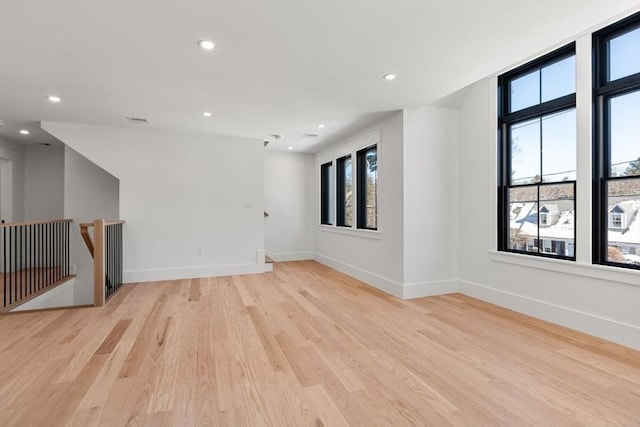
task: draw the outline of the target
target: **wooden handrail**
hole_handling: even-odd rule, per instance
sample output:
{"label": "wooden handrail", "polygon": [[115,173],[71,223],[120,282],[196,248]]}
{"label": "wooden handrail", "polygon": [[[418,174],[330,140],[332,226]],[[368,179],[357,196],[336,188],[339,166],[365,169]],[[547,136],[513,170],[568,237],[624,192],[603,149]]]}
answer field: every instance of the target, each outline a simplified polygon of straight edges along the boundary
{"label": "wooden handrail", "polygon": [[38,221],[18,222],[4,223],[0,223],[0,228],[16,226],[24,226],[44,224],[61,223],[70,223],[74,221],[71,219],[57,219],[53,220],[42,220]]}
{"label": "wooden handrail", "polygon": [[[117,224],[123,224],[127,222],[125,220],[121,220],[107,221],[105,220],[105,226]],[[80,226],[81,227],[87,228],[95,226],[94,225],[94,223],[81,223]]]}

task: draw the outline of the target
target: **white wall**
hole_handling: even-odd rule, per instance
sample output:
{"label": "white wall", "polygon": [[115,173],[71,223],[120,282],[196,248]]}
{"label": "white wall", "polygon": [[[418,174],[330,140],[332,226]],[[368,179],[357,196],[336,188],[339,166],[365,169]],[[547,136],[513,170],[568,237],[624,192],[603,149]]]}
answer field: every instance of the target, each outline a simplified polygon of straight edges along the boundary
{"label": "white wall", "polygon": [[264,152],[264,209],[270,215],[264,219],[265,229],[265,247],[267,255],[275,261],[285,261],[313,259],[314,239],[314,208],[315,192],[314,188],[315,160],[313,154],[288,153],[269,151]]}
{"label": "white wall", "polygon": [[458,217],[458,205],[457,112],[442,108],[424,107],[419,109],[404,111],[403,178],[404,210],[404,297],[416,297],[457,291]]}
{"label": "white wall", "polygon": [[29,310],[39,310],[51,308],[71,307],[79,304],[74,302],[74,295],[76,291],[76,287],[77,283],[76,279],[70,279],[62,284],[38,296],[11,310],[11,312],[17,312]]}
{"label": "white wall", "polygon": [[[165,280],[169,279],[247,273],[264,271],[263,166],[263,142],[259,140],[180,133],[145,129],[113,128],[50,122],[43,122],[41,127],[75,150],[115,176],[120,180],[120,218],[126,220],[124,243],[125,282]],[[203,255],[198,255],[197,248],[203,248]]]}
{"label": "white wall", "polygon": [[38,146],[29,145],[25,151],[24,217],[25,221],[34,221],[60,219],[64,217],[64,147],[58,146]]}
{"label": "white wall", "polygon": [[12,210],[12,216],[10,220],[14,222],[24,221],[24,212],[25,160],[25,146],[21,144],[0,137],[0,158],[6,159],[12,161]]}
{"label": "white wall", "polygon": [[71,263],[75,265],[76,277],[73,298],[75,305],[93,304],[93,260],[80,234],[79,223],[92,222],[96,219],[114,220],[119,219],[119,183],[118,179],[69,147],[64,147],[64,216],[74,220],[70,230],[70,255]]}
{"label": "white wall", "polygon": [[[320,262],[344,272],[397,296],[403,297],[403,112],[401,111],[348,137],[316,155],[316,163],[314,169],[314,203],[315,259]],[[329,231],[329,228],[319,225],[319,165],[342,154],[345,147],[379,131],[381,135],[381,141],[378,145],[379,200],[378,205],[378,233]]]}
{"label": "white wall", "polygon": [[[577,262],[538,259],[524,255],[496,253],[496,129],[496,78],[489,78],[474,84],[469,90],[460,110],[459,189],[460,218],[459,223],[459,272],[461,292],[506,307],[635,348],[640,348],[640,272],[589,265],[589,254],[580,254]],[[590,227],[578,223],[577,241],[590,239]],[[579,140],[578,153],[590,151],[590,137]],[[589,186],[588,172],[587,179],[578,180],[578,186]]]}

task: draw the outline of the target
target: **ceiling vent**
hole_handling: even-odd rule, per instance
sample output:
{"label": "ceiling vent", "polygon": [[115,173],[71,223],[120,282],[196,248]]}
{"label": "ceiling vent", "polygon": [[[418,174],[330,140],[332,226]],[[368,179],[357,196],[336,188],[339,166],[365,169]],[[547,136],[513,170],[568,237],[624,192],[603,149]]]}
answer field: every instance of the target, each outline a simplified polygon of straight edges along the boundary
{"label": "ceiling vent", "polygon": [[141,118],[135,117],[129,117],[128,115],[127,120],[133,123],[144,124],[148,124],[150,123],[148,119]]}
{"label": "ceiling vent", "polygon": [[304,138],[315,138],[319,136],[318,134],[308,133],[306,133],[301,136]]}

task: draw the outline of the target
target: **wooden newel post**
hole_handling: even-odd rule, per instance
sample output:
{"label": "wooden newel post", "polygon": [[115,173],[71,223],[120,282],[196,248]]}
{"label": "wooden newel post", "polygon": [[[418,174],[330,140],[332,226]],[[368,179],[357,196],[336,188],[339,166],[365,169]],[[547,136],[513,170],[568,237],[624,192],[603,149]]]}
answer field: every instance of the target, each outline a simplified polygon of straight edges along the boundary
{"label": "wooden newel post", "polygon": [[94,306],[103,306],[105,302],[105,241],[104,237],[105,233],[105,219],[96,219],[94,222]]}

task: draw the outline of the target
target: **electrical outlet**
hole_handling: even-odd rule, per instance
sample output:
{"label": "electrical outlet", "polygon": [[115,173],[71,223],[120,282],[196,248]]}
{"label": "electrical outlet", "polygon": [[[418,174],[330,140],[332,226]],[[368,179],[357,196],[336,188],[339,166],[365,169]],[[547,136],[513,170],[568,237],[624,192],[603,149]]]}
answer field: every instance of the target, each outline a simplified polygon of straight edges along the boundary
{"label": "electrical outlet", "polygon": [[204,248],[200,247],[198,247],[197,250],[197,255],[201,256],[204,255]]}
{"label": "electrical outlet", "polygon": [[251,210],[253,209],[253,205],[252,202],[245,202],[244,205],[244,209],[247,210]]}

